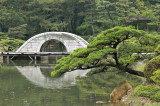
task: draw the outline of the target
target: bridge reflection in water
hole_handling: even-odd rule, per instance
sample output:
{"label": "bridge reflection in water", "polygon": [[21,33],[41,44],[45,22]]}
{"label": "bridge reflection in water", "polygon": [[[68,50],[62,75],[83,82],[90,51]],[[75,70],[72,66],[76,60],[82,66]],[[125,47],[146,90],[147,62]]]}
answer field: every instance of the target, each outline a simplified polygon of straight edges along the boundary
{"label": "bridge reflection in water", "polygon": [[56,78],[52,78],[48,76],[45,76],[42,72],[40,66],[16,66],[16,67],[21,74],[26,77],[26,79],[30,81],[34,84],[44,88],[49,88],[54,89],[67,87],[75,85],[76,81],[76,77],[78,76],[82,76],[81,77],[86,75],[86,73],[90,70],[77,70],[72,72],[68,72],[63,75],[63,76]]}
{"label": "bridge reflection in water", "polygon": [[37,61],[35,64],[35,62],[31,62],[31,60],[16,60],[14,61],[10,60],[10,64],[7,65],[12,65],[16,66],[16,67],[21,74],[28,80],[35,85],[45,88],[56,89],[64,88],[75,85],[76,81],[76,77],[78,76],[80,77],[84,77],[89,70],[78,70],[70,72],[65,73],[65,74],[60,77],[56,78],[53,78],[49,75],[51,75],[51,71],[53,71],[53,69],[56,63],[56,61],[62,57],[64,56],[45,56],[41,58],[41,61]]}

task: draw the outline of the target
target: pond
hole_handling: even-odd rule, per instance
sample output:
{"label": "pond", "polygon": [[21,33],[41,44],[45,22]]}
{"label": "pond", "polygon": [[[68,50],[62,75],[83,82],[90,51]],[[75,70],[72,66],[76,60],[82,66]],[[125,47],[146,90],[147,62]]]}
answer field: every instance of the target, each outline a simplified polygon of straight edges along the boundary
{"label": "pond", "polygon": [[[57,59],[57,57],[53,56],[51,57],[47,57],[46,61],[32,62],[29,61],[31,60],[25,60],[10,61],[10,64],[3,64],[0,70],[0,106],[110,106],[114,105],[108,102],[109,100],[109,96],[112,91],[120,82],[128,80],[127,81],[133,86],[135,86],[142,83],[141,79],[135,76],[125,73],[118,71],[112,71],[101,73],[94,75],[90,76],[86,76],[86,73],[90,70],[78,70],[71,72],[69,72],[60,77],[56,78],[54,78],[50,77],[50,72],[52,71],[55,64],[55,59]],[[101,101],[105,102],[102,104],[98,104],[98,102],[102,102]]]}

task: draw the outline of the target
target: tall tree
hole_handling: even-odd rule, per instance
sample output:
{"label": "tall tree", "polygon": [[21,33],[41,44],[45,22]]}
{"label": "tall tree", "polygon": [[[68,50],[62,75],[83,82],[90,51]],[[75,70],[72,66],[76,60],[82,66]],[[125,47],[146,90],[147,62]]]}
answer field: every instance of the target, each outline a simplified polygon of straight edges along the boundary
{"label": "tall tree", "polygon": [[12,28],[9,29],[8,33],[9,37],[19,39],[24,39],[26,34],[27,34],[27,28],[26,30],[27,24],[23,24],[16,27]]}
{"label": "tall tree", "polygon": [[103,21],[105,22],[101,21],[104,23],[104,22],[109,24],[111,24],[108,26],[113,27],[115,26],[115,21],[117,21],[116,18],[117,12],[115,11],[116,7],[115,9],[115,3],[116,1],[113,2],[112,0],[100,0],[97,5],[97,6],[99,13],[100,20],[105,20]]}
{"label": "tall tree", "polygon": [[98,32],[97,31],[95,27],[96,27],[98,15],[96,9],[96,1],[94,0],[83,0],[85,1],[81,1],[82,6],[83,5],[82,9],[84,10],[80,11],[79,16],[80,16],[84,19],[81,21],[81,25],[77,27],[77,32],[82,33],[82,35],[96,35],[94,34]]}
{"label": "tall tree", "polygon": [[130,15],[136,14],[135,13],[135,7],[133,7],[130,5],[134,3],[129,0],[118,0],[116,3],[116,10],[118,13],[118,17],[119,23],[124,25],[127,26],[127,21]]}

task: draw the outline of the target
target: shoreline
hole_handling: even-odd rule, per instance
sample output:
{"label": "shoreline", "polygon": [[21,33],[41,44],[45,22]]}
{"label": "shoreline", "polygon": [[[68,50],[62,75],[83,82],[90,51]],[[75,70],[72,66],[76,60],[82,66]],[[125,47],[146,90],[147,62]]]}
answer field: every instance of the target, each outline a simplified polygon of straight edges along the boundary
{"label": "shoreline", "polygon": [[127,94],[128,95],[123,96],[121,101],[123,102],[128,106],[128,105],[131,106],[160,106],[160,102],[157,102],[153,101],[146,97],[142,97],[134,95],[133,96],[134,89],[132,89],[128,91]]}

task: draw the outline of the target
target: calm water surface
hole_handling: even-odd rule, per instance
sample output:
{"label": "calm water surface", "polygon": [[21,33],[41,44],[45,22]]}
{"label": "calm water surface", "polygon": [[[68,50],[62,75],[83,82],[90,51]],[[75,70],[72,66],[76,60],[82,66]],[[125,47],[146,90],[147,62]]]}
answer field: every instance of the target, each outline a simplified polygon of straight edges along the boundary
{"label": "calm water surface", "polygon": [[[113,104],[108,103],[109,99],[109,95],[116,86],[121,82],[126,80],[134,86],[138,85],[142,82],[141,79],[131,75],[125,73],[115,72],[108,72],[102,73],[87,77],[84,75],[90,70],[78,70],[71,72],[67,73],[64,75],[58,78],[54,78],[50,77],[50,72],[52,71],[57,59],[59,58],[53,56],[49,58],[45,57],[43,61],[36,62],[28,60],[22,61],[23,60],[15,61],[14,62],[10,61],[10,64],[3,64],[3,65],[0,70],[0,106],[112,106]],[[96,103],[98,101],[102,101],[105,103],[101,104]],[[120,106],[120,104],[115,105]]]}

